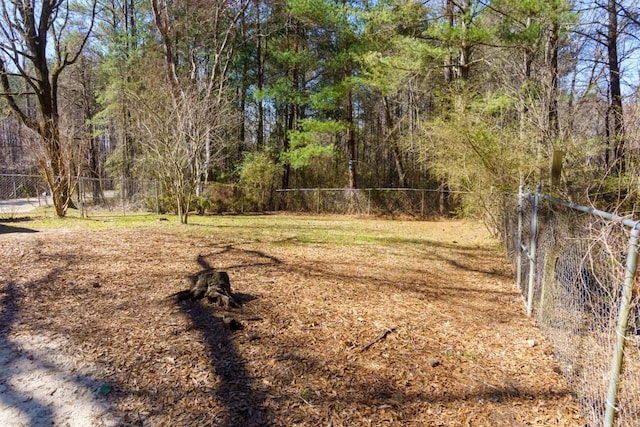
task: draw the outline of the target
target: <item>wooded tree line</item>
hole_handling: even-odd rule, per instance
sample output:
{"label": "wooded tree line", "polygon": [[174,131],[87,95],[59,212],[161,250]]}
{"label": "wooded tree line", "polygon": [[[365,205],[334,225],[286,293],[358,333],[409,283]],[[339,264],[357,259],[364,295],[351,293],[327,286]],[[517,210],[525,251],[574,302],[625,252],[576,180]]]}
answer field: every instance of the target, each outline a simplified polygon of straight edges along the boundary
{"label": "wooded tree line", "polygon": [[78,0],[4,0],[0,22],[0,82],[6,117],[0,127],[1,167],[15,172],[24,167],[27,152],[51,187],[58,215],[64,216],[70,202],[75,176],[142,178],[159,179],[185,223],[192,202],[210,182],[239,183],[254,190],[264,205],[265,195],[275,188],[316,187],[415,187],[472,191],[464,206],[470,211],[490,210],[495,197],[522,184],[552,183],[551,159],[562,160],[562,173],[553,179],[556,190],[570,197],[619,201],[637,191],[637,83],[639,8],[630,0],[585,1],[545,0]]}

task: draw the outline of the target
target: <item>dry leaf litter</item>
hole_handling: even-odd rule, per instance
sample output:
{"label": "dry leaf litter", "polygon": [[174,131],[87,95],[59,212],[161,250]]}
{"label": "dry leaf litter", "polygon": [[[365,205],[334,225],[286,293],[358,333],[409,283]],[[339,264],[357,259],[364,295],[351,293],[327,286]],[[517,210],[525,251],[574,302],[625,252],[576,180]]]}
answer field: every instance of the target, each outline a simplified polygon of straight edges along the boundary
{"label": "dry leaf litter", "polygon": [[[215,225],[191,237],[176,225],[161,223],[128,230],[52,230],[31,234],[13,233],[0,235],[2,323],[0,334],[0,424],[12,426],[42,418],[56,425],[211,426],[584,426],[575,400],[560,374],[549,346],[532,321],[523,315],[522,301],[513,284],[510,268],[480,226],[456,221],[416,222],[405,222],[407,241],[330,244],[296,241],[295,231],[286,239],[218,238]],[[176,301],[171,295],[190,286],[190,278],[202,271],[198,256],[212,267],[229,273],[233,293],[242,303],[242,308],[226,311],[202,301]],[[243,329],[233,331],[221,319],[226,316],[238,320]],[[396,227],[387,220],[371,220],[382,227]]]}

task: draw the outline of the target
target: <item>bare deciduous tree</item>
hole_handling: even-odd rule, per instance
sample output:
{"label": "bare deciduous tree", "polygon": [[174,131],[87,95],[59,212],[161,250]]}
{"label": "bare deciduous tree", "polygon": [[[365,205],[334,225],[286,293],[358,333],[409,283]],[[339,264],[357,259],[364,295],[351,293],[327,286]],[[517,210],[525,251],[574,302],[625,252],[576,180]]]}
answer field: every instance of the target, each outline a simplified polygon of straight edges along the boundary
{"label": "bare deciduous tree", "polygon": [[204,165],[221,158],[221,154],[227,146],[226,131],[233,116],[230,104],[222,101],[214,104],[192,92],[184,90],[175,95],[155,96],[143,100],[138,99],[135,106],[137,111],[137,133],[144,156],[144,166],[163,183],[164,188],[171,196],[176,204],[181,223],[187,224],[192,197],[195,195],[205,169]]}
{"label": "bare deciduous tree", "polygon": [[[58,0],[3,0],[0,12],[0,82],[2,93],[12,111],[21,122],[40,136],[42,147],[38,161],[41,171],[49,186],[57,216],[64,217],[70,204],[72,189],[72,167],[65,148],[65,141],[60,128],[60,116],[58,108],[58,82],[63,71],[77,60],[86,43],[93,25],[96,9],[96,0],[89,0],[85,3],[75,3]],[[37,101],[37,111],[29,112],[22,96],[33,94]]]}
{"label": "bare deciduous tree", "polygon": [[[166,96],[163,103],[156,108],[146,109],[140,117],[139,124],[145,139],[143,146],[150,163],[158,165],[155,170],[166,184],[177,204],[178,213],[183,224],[187,222],[191,199],[198,187],[199,182],[208,175],[210,167],[219,160],[228,141],[225,130],[235,122],[227,92],[229,73],[233,59],[238,23],[250,1],[246,0],[238,1],[219,0],[212,3],[190,0],[181,5],[183,12],[177,13],[176,4],[169,0],[152,0],[152,6],[156,28],[159,32],[164,54],[165,80]],[[191,31],[186,37],[181,30],[195,20],[200,22],[199,31]]]}

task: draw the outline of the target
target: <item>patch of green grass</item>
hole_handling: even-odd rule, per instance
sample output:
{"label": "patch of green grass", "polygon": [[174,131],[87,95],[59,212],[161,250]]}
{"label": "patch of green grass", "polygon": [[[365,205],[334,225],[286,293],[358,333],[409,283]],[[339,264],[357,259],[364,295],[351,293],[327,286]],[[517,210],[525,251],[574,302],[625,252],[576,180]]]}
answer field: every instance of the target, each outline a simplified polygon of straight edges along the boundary
{"label": "patch of green grass", "polygon": [[268,215],[264,216],[195,217],[190,221],[192,228],[188,233],[194,235],[210,235],[230,237],[237,239],[255,241],[267,241],[280,245],[319,244],[344,244],[365,243],[372,240],[360,231],[358,224],[349,219],[324,218],[280,215]]}
{"label": "patch of green grass", "polygon": [[29,213],[25,218],[24,226],[38,231],[57,228],[87,230],[101,230],[149,227],[156,229],[166,229],[168,232],[193,237],[214,238],[222,240],[249,242],[267,242],[279,245],[335,245],[340,246],[363,245],[413,246],[420,247],[433,245],[438,239],[430,235],[434,227],[422,222],[368,218],[334,217],[277,214],[273,215],[235,215],[203,216],[194,215],[189,217],[189,224],[183,226],[175,215],[140,214],[99,216],[94,214],[87,218],[82,218],[79,211],[70,210],[66,218],[57,218],[53,212],[40,210]]}
{"label": "patch of green grass", "polygon": [[326,244],[343,246],[360,245],[384,245],[395,246],[399,244],[410,246],[432,245],[432,241],[428,239],[429,235],[415,235],[417,222],[411,222],[409,227],[401,221],[382,219],[369,219],[325,217],[312,217],[281,215],[268,215],[266,216],[197,217],[190,222],[198,227],[197,233],[230,237],[243,240],[258,241],[267,241],[281,245],[318,244]]}
{"label": "patch of green grass", "polygon": [[[36,230],[41,231],[53,229],[84,229],[89,230],[112,229],[118,229],[149,226],[156,223],[159,216],[155,215],[147,214],[120,216],[94,216],[87,218],[82,218],[79,212],[70,209],[68,213],[64,218],[57,217],[54,212],[44,209],[40,210],[36,210],[12,219],[13,224],[22,224]],[[168,222],[178,222],[177,217],[165,216],[161,217],[167,217]]]}

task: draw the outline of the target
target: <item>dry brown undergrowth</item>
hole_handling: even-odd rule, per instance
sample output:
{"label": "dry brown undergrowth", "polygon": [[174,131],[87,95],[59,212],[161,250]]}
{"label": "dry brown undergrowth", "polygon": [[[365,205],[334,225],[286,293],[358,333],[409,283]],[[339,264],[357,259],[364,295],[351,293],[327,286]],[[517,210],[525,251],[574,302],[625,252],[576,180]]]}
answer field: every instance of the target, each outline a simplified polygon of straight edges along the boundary
{"label": "dry brown undergrowth", "polygon": [[[283,233],[262,234],[256,225],[254,239],[246,222],[181,228],[165,221],[126,230],[50,230],[38,233],[0,234],[1,263],[0,290],[5,316],[11,308],[11,325],[2,324],[2,340],[33,333],[64,337],[75,357],[99,367],[101,378],[114,386],[106,398],[112,405],[124,425],[325,426],[389,425],[440,426],[583,425],[575,402],[558,372],[549,347],[531,321],[525,317],[508,265],[478,224],[455,221],[412,222],[377,220],[361,221],[373,237],[331,240],[331,234],[352,226],[350,220],[295,217]],[[187,277],[199,273],[198,255],[213,267],[229,272],[233,292],[243,301],[240,332],[228,329],[214,307],[191,301],[177,303],[168,296],[188,286]],[[320,226],[328,239],[313,238],[303,233]],[[384,338],[373,343],[382,333],[393,328]]]}

